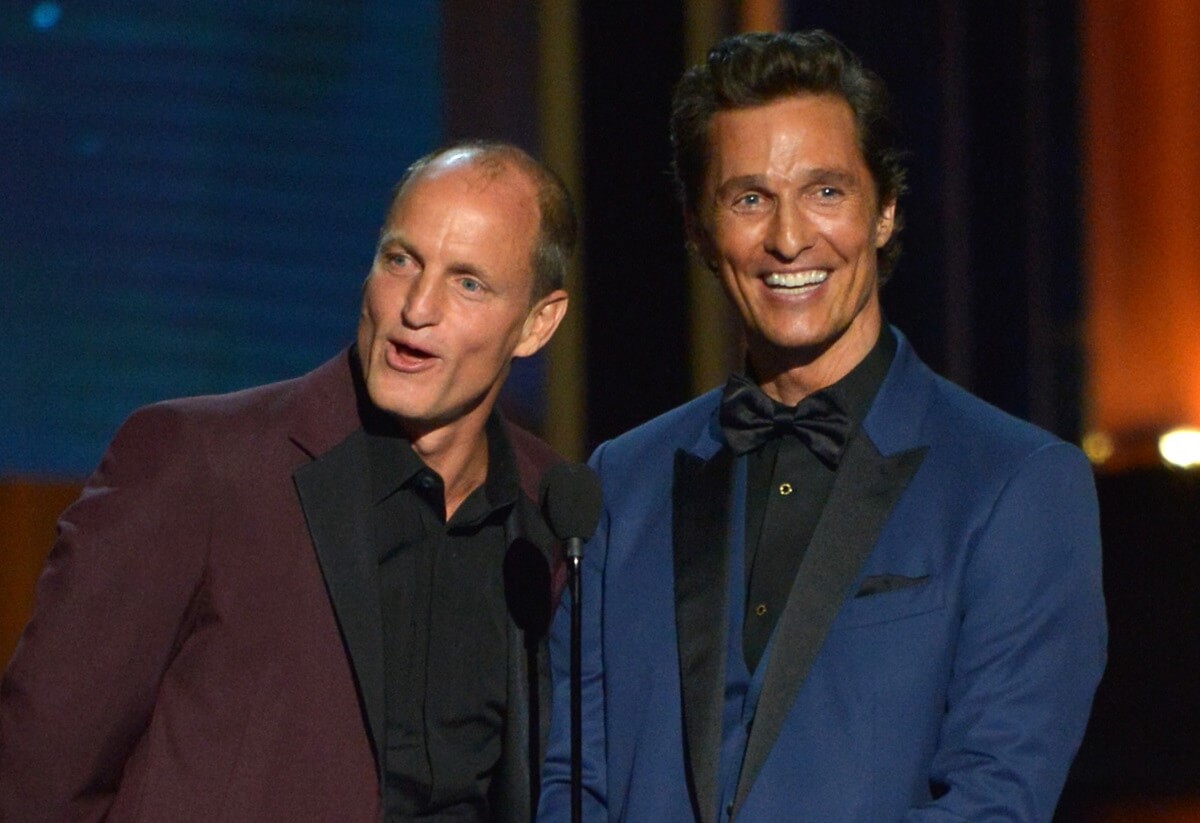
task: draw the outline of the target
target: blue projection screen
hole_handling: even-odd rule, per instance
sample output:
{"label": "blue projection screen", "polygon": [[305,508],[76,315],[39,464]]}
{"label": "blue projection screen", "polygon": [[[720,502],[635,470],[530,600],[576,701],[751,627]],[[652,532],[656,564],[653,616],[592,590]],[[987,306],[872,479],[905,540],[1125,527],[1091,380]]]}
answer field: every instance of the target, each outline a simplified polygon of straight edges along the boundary
{"label": "blue projection screen", "polygon": [[119,422],[138,405],[167,397],[226,391],[299,374],[332,356],[353,338],[359,293],[391,187],[408,163],[440,142],[439,7],[435,0],[335,2],[284,0],[266,3],[170,1],[79,2],[8,3],[0,13],[0,376],[0,476],[79,478],[90,472]]}

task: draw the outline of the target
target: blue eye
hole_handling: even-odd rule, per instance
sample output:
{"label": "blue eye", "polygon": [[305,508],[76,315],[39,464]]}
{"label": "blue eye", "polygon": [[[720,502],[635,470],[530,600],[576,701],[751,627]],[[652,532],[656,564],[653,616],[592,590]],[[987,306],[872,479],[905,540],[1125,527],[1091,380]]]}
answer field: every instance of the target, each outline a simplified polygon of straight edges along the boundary
{"label": "blue eye", "polygon": [[471,278],[463,278],[460,282],[464,290],[471,293],[479,292],[483,290],[483,284],[478,280]]}
{"label": "blue eye", "polygon": [[767,197],[760,192],[752,191],[739,195],[733,202],[731,207],[734,211],[743,212],[756,213],[761,209],[767,208]]}

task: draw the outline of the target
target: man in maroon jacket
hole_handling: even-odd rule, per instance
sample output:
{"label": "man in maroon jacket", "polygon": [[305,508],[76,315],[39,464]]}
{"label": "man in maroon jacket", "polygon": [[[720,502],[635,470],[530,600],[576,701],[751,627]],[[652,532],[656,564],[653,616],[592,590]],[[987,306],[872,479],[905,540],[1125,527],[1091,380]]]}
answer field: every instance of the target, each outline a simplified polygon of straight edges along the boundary
{"label": "man in maroon jacket", "polygon": [[396,190],[364,290],[356,345],[306,376],[229,395],[170,401],[138,410],[122,426],[78,501],[67,509],[38,587],[35,610],[0,686],[0,821],[222,821],[529,820],[535,796],[546,692],[541,644],[551,605],[553,540],[532,501],[542,471],[556,459],[546,445],[502,419],[493,407],[513,358],[532,355],[550,339],[568,307],[561,281],[576,238],[569,196],[554,175],[512,145],[472,143],[441,150],[415,163]]}

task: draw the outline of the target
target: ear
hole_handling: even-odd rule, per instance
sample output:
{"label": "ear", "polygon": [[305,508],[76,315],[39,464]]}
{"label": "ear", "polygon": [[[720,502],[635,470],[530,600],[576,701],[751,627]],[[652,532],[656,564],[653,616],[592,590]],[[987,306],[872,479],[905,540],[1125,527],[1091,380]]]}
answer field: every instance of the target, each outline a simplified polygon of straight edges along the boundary
{"label": "ear", "polygon": [[531,309],[524,322],[520,338],[513,352],[513,357],[527,357],[537,352],[551,339],[566,313],[569,301],[568,293],[561,289],[552,292],[539,300]]}
{"label": "ear", "polygon": [[710,236],[698,217],[692,211],[684,211],[684,224],[688,247],[696,256],[701,263],[712,272],[716,273],[716,256]]}
{"label": "ear", "polygon": [[885,203],[881,209],[877,218],[875,244],[876,248],[882,248],[889,240],[892,235],[895,225],[895,218],[896,200],[894,197]]}

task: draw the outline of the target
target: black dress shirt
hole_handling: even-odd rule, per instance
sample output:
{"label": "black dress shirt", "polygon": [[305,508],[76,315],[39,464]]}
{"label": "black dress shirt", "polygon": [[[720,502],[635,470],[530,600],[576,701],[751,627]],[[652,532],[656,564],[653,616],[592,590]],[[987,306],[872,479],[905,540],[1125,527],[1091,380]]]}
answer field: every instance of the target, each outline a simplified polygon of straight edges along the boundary
{"label": "black dress shirt", "polygon": [[446,523],[443,480],[420,460],[406,439],[396,434],[371,434],[370,454],[374,500],[373,525],[379,570],[385,662],[386,738],[383,745],[383,803],[386,821],[486,821],[491,819],[489,790],[501,753],[507,698],[508,631],[502,572],[505,544],[504,522],[520,491],[514,455],[498,417],[494,413],[487,423],[489,458],[486,482],[469,495]]}
{"label": "black dress shirt", "polygon": [[[755,671],[794,583],[797,572],[832,489],[836,470],[827,466],[793,435],[777,436],[747,455],[746,556],[745,570],[747,593],[743,632],[743,652],[750,672]],[[851,419],[855,431],[860,426],[887,372],[896,350],[895,338],[885,325],[878,339],[866,357],[844,377],[828,389]]]}

